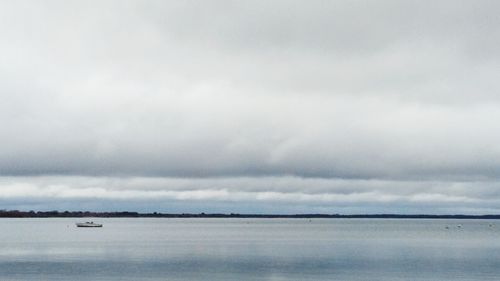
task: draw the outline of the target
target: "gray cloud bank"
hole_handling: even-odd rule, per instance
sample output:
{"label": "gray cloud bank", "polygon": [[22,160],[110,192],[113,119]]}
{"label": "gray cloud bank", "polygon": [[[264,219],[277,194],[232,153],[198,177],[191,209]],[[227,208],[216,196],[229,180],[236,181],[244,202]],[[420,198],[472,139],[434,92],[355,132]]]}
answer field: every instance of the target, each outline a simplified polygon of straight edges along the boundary
{"label": "gray cloud bank", "polygon": [[188,205],[190,210],[225,212],[229,210],[240,212],[263,213],[267,211],[284,213],[301,212],[339,213],[366,212],[393,212],[397,209],[404,213],[421,213],[425,212],[444,213],[460,212],[477,214],[496,212],[500,199],[494,183],[486,182],[438,182],[363,180],[356,180],[284,177],[269,177],[207,178],[145,178],[77,177],[73,176],[63,177],[5,177],[0,180],[0,202],[29,208],[35,206],[44,210],[57,207],[72,210],[79,210],[84,206],[90,206],[94,209],[103,210],[133,206],[142,211],[151,211],[182,212]]}
{"label": "gray cloud bank", "polygon": [[1,201],[22,206],[31,200],[43,202],[95,199],[124,201],[122,207],[133,201],[149,202],[153,208],[164,208],[165,204],[209,204],[213,207],[255,210],[281,201],[283,210],[335,210],[336,206],[361,211],[389,210],[395,212],[437,210],[475,212],[495,211],[500,167],[500,127],[499,64],[500,22],[498,1],[313,1],[12,1],[0,3],[0,147]]}

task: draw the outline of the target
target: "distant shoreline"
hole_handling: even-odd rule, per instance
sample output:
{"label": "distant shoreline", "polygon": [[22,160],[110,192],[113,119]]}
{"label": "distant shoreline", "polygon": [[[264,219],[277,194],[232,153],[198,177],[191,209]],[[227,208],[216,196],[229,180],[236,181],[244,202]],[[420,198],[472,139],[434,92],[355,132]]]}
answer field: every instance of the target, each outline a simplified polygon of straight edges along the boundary
{"label": "distant shoreline", "polygon": [[81,218],[88,217],[111,218],[296,218],[301,219],[324,218],[344,218],[348,219],[352,218],[381,219],[379,218],[392,219],[496,219],[500,219],[500,215],[466,215],[460,214],[454,215],[408,214],[240,214],[232,213],[228,214],[216,213],[160,213],[156,212],[150,213],[128,212],[129,211],[119,212],[101,212],[79,211],[36,211],[0,210],[0,218],[59,218],[72,217]]}

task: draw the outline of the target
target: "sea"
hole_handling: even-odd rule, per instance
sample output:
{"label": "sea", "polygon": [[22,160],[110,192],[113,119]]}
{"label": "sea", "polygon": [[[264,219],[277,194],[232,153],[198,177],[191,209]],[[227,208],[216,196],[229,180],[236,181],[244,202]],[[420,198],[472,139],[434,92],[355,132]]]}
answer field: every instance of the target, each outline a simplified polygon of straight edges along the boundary
{"label": "sea", "polygon": [[[0,280],[107,280],[173,280],[241,280],[343,280],[347,281],[376,280],[500,280],[500,221],[476,220],[417,219],[258,219],[224,218],[37,218],[10,219],[3,218],[0,222]],[[74,223],[89,220],[102,224],[103,228],[77,228]]]}

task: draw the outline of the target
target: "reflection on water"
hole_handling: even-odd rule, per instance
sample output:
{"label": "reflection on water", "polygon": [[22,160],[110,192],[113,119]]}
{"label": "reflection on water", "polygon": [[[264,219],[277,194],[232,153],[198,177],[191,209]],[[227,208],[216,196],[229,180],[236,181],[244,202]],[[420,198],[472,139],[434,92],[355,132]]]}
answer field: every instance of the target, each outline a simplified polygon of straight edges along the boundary
{"label": "reflection on water", "polygon": [[500,230],[493,221],[475,220],[315,219],[194,219],[93,219],[104,224],[104,228],[76,228],[74,224],[79,219],[0,219],[0,280],[496,280],[500,274]]}

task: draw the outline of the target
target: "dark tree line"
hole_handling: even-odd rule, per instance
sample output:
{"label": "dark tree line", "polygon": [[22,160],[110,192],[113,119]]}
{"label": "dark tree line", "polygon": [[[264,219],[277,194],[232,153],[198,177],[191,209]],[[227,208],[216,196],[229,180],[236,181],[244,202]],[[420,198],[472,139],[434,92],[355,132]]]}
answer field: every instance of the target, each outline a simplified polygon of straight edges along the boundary
{"label": "dark tree line", "polygon": [[238,214],[232,213],[228,214],[208,213],[210,214],[202,213],[197,214],[187,213],[182,213],[178,214],[170,213],[160,213],[156,212],[150,213],[142,213],[125,211],[119,212],[101,212],[79,211],[30,211],[8,210],[0,210],[0,218],[33,218],[76,217],[91,217],[114,218],[154,217],[161,218],[375,218],[398,219],[500,219],[500,215],[427,215],[423,214],[417,215],[389,214],[360,214],[352,215],[330,214],[293,214],[289,215],[281,214]]}

